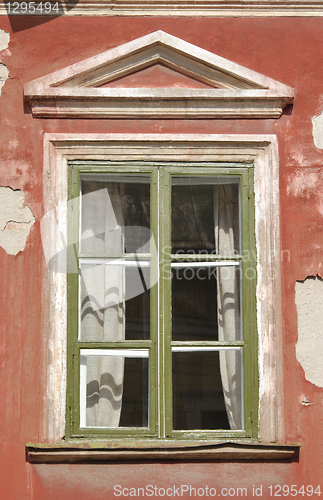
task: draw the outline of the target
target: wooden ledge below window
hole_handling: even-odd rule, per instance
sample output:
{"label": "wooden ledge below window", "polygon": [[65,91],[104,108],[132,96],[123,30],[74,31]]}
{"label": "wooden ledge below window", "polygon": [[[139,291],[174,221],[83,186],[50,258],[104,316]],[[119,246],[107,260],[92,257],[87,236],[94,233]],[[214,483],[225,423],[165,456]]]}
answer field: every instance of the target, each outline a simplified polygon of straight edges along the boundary
{"label": "wooden ledge below window", "polygon": [[161,462],[166,461],[272,461],[298,460],[300,444],[273,444],[232,442],[210,443],[188,443],[183,442],[177,443],[164,441],[159,443],[153,442],[148,443],[142,442],[130,443],[120,442],[116,443],[110,442],[64,442],[53,444],[39,443],[35,444],[27,443],[26,448],[27,461],[31,463],[102,463],[117,462],[140,461],[144,462],[149,461]]}

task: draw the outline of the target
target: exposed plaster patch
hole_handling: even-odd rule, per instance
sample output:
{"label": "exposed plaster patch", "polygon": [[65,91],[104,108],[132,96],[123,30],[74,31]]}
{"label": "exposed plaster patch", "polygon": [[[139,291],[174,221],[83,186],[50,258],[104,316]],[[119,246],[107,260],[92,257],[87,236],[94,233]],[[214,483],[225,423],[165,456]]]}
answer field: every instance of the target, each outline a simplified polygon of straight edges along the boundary
{"label": "exposed plaster patch", "polygon": [[[8,78],[9,77],[9,73],[8,69],[4,64],[0,63],[0,96],[1,94],[1,90],[5,82]],[[8,47],[9,41],[10,38],[8,33],[3,30],[0,29],[0,51],[4,50]]]}
{"label": "exposed plaster patch", "polygon": [[1,96],[1,91],[3,86],[5,82],[8,78],[9,76],[9,72],[7,68],[4,64],[0,63],[0,94]]}
{"label": "exposed plaster patch", "polygon": [[33,214],[30,208],[24,205],[25,197],[23,192],[19,190],[14,190],[9,187],[0,187],[0,245],[9,255],[16,255],[19,251],[23,251],[26,245],[26,241],[31,228],[35,221]]}
{"label": "exposed plaster patch", "polygon": [[0,51],[7,49],[9,44],[10,37],[9,33],[5,32],[4,30],[0,29]]}
{"label": "exposed plaster patch", "polygon": [[314,139],[314,143],[317,148],[322,149],[323,149],[323,111],[321,114],[312,118],[312,125],[313,123],[312,134]]}
{"label": "exposed plaster patch", "polygon": [[322,369],[323,349],[323,327],[322,316],[323,294],[323,280],[318,276],[311,276],[302,281],[296,282],[295,289],[295,299],[298,316],[298,340],[296,346],[296,357],[304,370],[306,380],[307,380],[319,387],[323,387],[323,373]]}

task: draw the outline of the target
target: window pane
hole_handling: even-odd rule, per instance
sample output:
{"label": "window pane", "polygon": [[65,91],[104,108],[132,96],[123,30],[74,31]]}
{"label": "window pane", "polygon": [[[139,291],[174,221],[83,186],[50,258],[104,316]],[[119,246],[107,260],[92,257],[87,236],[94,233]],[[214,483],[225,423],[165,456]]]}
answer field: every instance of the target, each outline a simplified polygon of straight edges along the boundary
{"label": "window pane", "polygon": [[173,176],[172,184],[172,253],[213,253],[231,256],[235,253],[240,253],[239,203],[239,179],[230,177],[213,177]]}
{"label": "window pane", "polygon": [[172,262],[172,338],[176,341],[228,341],[241,340],[240,299],[240,266],[219,266],[220,262],[212,263],[204,263],[194,262],[188,263]]}
{"label": "window pane", "polygon": [[102,355],[86,354],[90,351],[81,350],[81,372],[80,411],[81,427],[102,427],[107,428],[130,427],[148,427],[148,351],[142,350],[140,354],[133,351],[124,352],[120,351],[107,351]]}
{"label": "window pane", "polygon": [[125,340],[150,339],[150,261],[139,261],[109,260],[99,264],[89,263],[82,263],[87,261],[83,259],[80,270],[80,339],[93,342],[102,341],[108,342]]}
{"label": "window pane", "polygon": [[109,174],[99,175],[92,174],[92,177],[84,175],[81,180],[81,191],[82,195],[81,206],[81,252],[92,254],[117,255],[124,253],[148,253],[150,249],[150,177],[146,175]]}
{"label": "window pane", "polygon": [[[173,425],[175,430],[186,430],[199,429],[203,430],[228,429],[235,430],[242,429],[242,364],[241,349],[225,349],[218,351],[213,351],[208,349],[200,350],[193,350],[193,348],[187,348],[187,352],[173,352]],[[186,348],[178,348],[184,351]]]}

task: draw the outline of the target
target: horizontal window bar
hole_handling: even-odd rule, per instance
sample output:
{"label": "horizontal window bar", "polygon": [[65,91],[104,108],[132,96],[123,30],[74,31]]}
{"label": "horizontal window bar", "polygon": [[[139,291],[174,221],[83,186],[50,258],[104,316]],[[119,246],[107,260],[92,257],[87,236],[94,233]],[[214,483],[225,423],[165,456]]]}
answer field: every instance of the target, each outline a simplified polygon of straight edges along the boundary
{"label": "horizontal window bar", "polygon": [[92,259],[90,260],[97,259],[123,259],[127,260],[140,259],[149,259],[153,256],[152,255],[151,253],[131,253],[109,254],[105,254],[85,253],[81,253],[78,255],[79,259]]}
{"label": "horizontal window bar", "polygon": [[122,266],[129,267],[150,267],[150,261],[139,260],[137,261],[135,260],[133,261],[121,259],[112,260],[106,259],[93,259],[83,258],[79,260],[81,264],[92,265],[100,264],[101,265]]}
{"label": "horizontal window bar", "polygon": [[211,346],[200,347],[186,346],[188,347],[182,346],[175,346],[173,347],[172,348],[172,352],[192,352],[203,351],[205,352],[210,351],[231,350],[241,350],[242,348],[243,347],[235,346],[219,346],[215,347]]}
{"label": "horizontal window bar", "polygon": [[121,349],[113,349],[82,349],[80,352],[81,356],[120,356],[130,358],[149,358],[149,349],[135,349],[131,350]]}
{"label": "horizontal window bar", "polygon": [[171,263],[171,267],[175,268],[192,267],[215,267],[234,266],[239,266],[239,261],[227,261],[207,262],[196,262],[192,261],[194,262],[173,262]]}
{"label": "horizontal window bar", "polygon": [[127,183],[146,184],[150,183],[150,171],[139,174],[123,172],[117,173],[110,173],[108,172],[103,174],[101,173],[96,173],[92,172],[89,174],[85,174],[81,173],[81,180],[90,181],[116,183]]}
{"label": "horizontal window bar", "polygon": [[73,350],[75,353],[79,350],[85,349],[90,350],[105,349],[103,350],[110,349],[132,350],[143,349],[148,350],[153,348],[156,344],[154,342],[147,340],[135,340],[133,341],[126,340],[122,341],[108,342],[104,341],[100,342],[101,341],[77,341],[72,344]]}
{"label": "horizontal window bar", "polygon": [[178,253],[170,255],[171,259],[181,261],[185,260],[186,261],[200,261],[204,262],[221,261],[233,261],[242,260],[242,255],[236,254],[229,255],[213,254],[202,253],[198,254],[191,254]]}
{"label": "horizontal window bar", "polygon": [[222,347],[226,348],[231,347],[242,347],[245,345],[244,341],[240,340],[242,341],[230,341],[226,342],[216,341],[191,341],[187,342],[173,341],[171,343],[171,347],[176,347],[176,348],[180,347],[205,348],[203,347],[217,348]]}
{"label": "horizontal window bar", "polygon": [[206,175],[201,175],[197,172],[193,173],[186,172],[182,175],[172,175],[172,185],[181,185],[179,186],[186,185],[216,185],[239,184],[240,177],[236,176],[232,176],[218,175],[214,176]]}

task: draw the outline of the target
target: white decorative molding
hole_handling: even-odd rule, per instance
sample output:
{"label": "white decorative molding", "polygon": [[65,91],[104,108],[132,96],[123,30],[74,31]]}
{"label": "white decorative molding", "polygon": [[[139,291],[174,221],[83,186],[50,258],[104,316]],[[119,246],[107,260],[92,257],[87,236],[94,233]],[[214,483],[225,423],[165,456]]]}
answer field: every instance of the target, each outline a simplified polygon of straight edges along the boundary
{"label": "white decorative molding", "polygon": [[[323,2],[320,0],[234,0],[184,0],[180,2],[176,0],[100,0],[79,0],[79,2],[68,2],[68,11],[62,1],[65,16],[158,16],[177,17],[181,16],[198,17],[309,17],[323,16]],[[7,12],[4,4],[0,4],[0,15],[6,15]],[[26,14],[17,14],[24,17]]]}
{"label": "white decorative molding", "polygon": [[[293,89],[276,81],[161,31],[157,31],[25,84],[24,88],[25,100],[30,103],[33,115],[37,117],[46,117],[123,118],[279,118],[285,106],[293,102],[294,96]],[[186,78],[190,86],[173,83],[171,87],[146,87],[144,78],[142,87],[129,87],[123,83],[130,75],[135,75],[148,68],[162,68],[181,79]],[[122,85],[115,88],[115,82]]]}
{"label": "white decorative molding", "polygon": [[[160,162],[182,161],[189,162],[254,162],[254,173],[256,240],[258,260],[257,269],[257,321],[259,352],[258,356],[259,372],[259,439],[263,442],[284,442],[282,328],[281,307],[280,262],[279,181],[278,147],[276,135],[149,134],[44,134],[44,206],[45,212],[62,207],[67,200],[68,159],[123,161],[146,160]],[[45,428],[42,440],[50,442],[60,441],[65,433],[66,355],[67,291],[66,275],[47,270],[48,280],[44,287],[44,304],[48,304],[43,320],[48,350],[46,409]],[[60,208],[57,212],[57,220],[53,237],[56,230],[67,241],[67,212]]]}

